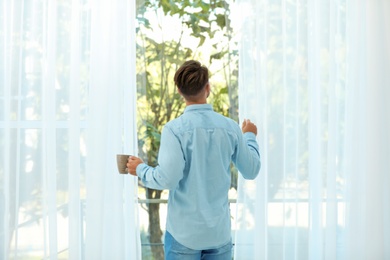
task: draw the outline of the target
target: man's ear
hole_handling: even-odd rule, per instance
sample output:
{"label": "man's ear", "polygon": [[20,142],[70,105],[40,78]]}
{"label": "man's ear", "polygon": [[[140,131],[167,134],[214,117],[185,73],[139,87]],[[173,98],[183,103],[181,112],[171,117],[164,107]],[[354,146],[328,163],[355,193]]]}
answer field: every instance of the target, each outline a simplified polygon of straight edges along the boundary
{"label": "man's ear", "polygon": [[211,92],[211,88],[210,83],[207,83],[206,86],[207,97],[209,97],[209,96]]}

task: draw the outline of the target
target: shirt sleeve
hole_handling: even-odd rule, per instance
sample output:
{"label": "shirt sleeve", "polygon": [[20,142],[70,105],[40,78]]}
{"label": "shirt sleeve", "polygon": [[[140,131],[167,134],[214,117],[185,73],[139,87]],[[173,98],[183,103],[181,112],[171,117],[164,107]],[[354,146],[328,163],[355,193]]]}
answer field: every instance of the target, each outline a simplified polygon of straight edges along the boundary
{"label": "shirt sleeve", "polygon": [[167,189],[171,190],[175,188],[179,182],[183,177],[183,173],[185,165],[185,162],[179,139],[177,137],[168,126],[165,126],[162,131],[161,138],[159,153],[158,158],[158,165],[155,167],[148,166],[147,164],[143,163],[139,165],[136,170],[138,176],[146,187],[160,190]]}
{"label": "shirt sleeve", "polygon": [[255,179],[259,173],[261,166],[259,148],[258,144],[256,140],[256,134],[249,132],[239,136],[237,147],[235,152],[233,156],[233,162],[239,171],[245,179]]}

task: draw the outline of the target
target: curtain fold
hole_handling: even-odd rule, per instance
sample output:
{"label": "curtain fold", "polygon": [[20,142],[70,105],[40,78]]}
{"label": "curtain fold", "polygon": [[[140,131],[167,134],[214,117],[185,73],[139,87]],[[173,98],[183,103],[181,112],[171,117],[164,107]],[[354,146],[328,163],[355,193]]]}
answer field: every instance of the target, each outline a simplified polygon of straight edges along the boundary
{"label": "curtain fold", "polygon": [[235,258],[240,259],[390,259],[389,226],[388,221],[390,205],[388,188],[390,184],[389,121],[389,64],[390,10],[388,1],[301,1],[269,1],[237,0],[235,10],[239,13],[240,57],[239,98],[240,119],[251,118],[260,128],[258,139],[261,148],[262,168],[259,177],[252,182],[239,178],[235,244]]}
{"label": "curtain fold", "polygon": [[21,1],[3,1],[0,5],[0,121],[0,259],[141,259],[140,239],[138,227],[137,178],[117,173],[116,153],[137,154],[137,140],[135,118],[136,108],[135,61],[135,1],[105,0]]}
{"label": "curtain fold", "polygon": [[[355,115],[346,122],[346,126],[351,136],[347,139],[346,146],[347,173],[349,178],[347,189],[349,194],[347,217],[348,237],[347,235],[348,257],[355,259],[390,259],[390,242],[388,236],[390,231],[388,221],[390,206],[388,188],[390,184],[389,175],[390,171],[389,150],[390,138],[389,129],[390,119],[389,115],[390,107],[388,100],[390,96],[389,86],[390,80],[389,72],[390,64],[389,42],[390,32],[390,22],[388,18],[390,11],[390,5],[387,1],[367,2],[363,8],[356,8],[355,15],[350,13],[351,19],[362,25],[354,33],[356,39],[350,38],[349,46],[351,46],[349,58],[351,70],[348,75],[348,88],[350,100],[346,103],[349,113]],[[356,41],[360,41],[364,48],[356,48]],[[359,57],[362,62],[355,63],[354,56]],[[366,17],[362,22],[361,16]],[[351,21],[350,28],[354,26]]]}

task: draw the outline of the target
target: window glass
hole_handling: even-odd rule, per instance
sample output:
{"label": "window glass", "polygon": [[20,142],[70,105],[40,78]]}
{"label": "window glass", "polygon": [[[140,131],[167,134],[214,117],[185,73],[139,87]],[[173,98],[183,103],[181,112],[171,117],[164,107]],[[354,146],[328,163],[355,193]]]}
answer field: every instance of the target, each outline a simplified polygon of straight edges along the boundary
{"label": "window glass", "polygon": [[[173,78],[176,71],[181,64],[190,59],[198,60],[209,69],[212,92],[207,102],[213,105],[215,111],[238,121],[238,93],[237,89],[238,67],[238,57],[236,36],[233,32],[231,24],[230,1],[144,1],[138,0],[137,5],[137,95],[139,155],[146,163],[152,166],[156,166],[162,127],[169,121],[180,115],[185,107],[185,103],[175,88]],[[160,191],[144,188],[140,181],[139,188],[139,196],[141,235],[143,247],[143,259],[163,259],[163,235],[165,226],[167,191]],[[232,187],[229,196],[233,201],[236,197],[237,173],[232,165]]]}

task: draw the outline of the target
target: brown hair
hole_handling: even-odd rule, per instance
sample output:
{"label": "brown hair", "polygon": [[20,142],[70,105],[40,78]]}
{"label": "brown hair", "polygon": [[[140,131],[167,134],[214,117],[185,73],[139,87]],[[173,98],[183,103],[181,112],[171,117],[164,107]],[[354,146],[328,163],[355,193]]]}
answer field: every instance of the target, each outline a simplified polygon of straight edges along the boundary
{"label": "brown hair", "polygon": [[200,93],[203,88],[205,87],[208,82],[209,78],[209,73],[207,67],[202,66],[200,62],[194,60],[190,60],[182,64],[180,68],[176,72],[174,78],[175,85],[180,89],[181,93],[185,96],[195,96]]}

